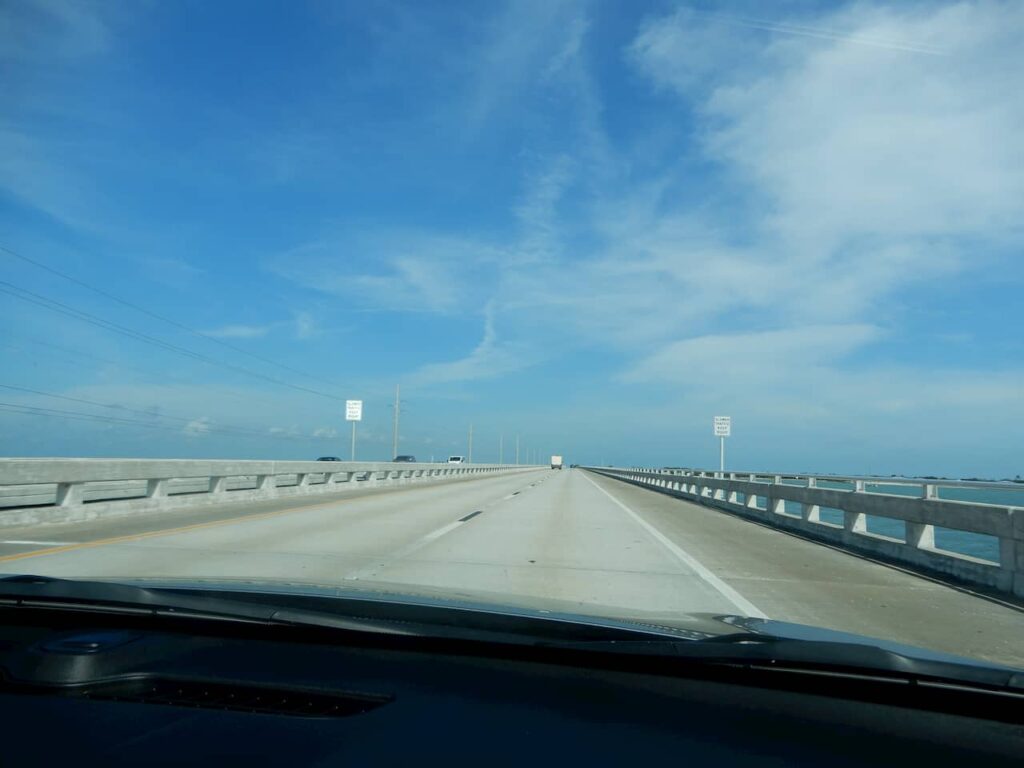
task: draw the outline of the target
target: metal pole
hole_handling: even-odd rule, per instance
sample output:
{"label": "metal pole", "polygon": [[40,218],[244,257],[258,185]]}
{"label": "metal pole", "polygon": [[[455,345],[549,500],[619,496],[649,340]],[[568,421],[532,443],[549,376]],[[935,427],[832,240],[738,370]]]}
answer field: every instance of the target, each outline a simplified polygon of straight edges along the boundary
{"label": "metal pole", "polygon": [[474,424],[470,423],[469,428],[468,445],[467,462],[472,463],[473,434],[473,425]]}
{"label": "metal pole", "polygon": [[392,457],[398,456],[399,436],[400,402],[400,385],[396,385],[396,390],[393,420],[393,446]]}
{"label": "metal pole", "polygon": [[720,438],[720,472],[724,472],[724,446],[725,440],[724,436]]}
{"label": "metal pole", "polygon": [[351,447],[351,461],[355,462],[356,454],[356,422],[354,419],[352,422]]}
{"label": "metal pole", "polygon": [[499,465],[503,464],[503,433],[499,438]]}
{"label": "metal pole", "polygon": [[519,436],[517,433],[516,437],[515,458],[515,462],[518,467],[520,460],[520,447]]}

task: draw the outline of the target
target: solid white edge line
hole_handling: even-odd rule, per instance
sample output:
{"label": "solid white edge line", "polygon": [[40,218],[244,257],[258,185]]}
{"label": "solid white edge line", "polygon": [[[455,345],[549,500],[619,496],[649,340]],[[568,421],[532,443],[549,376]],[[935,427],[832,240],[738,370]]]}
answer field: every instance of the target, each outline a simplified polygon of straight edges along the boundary
{"label": "solid white edge line", "polygon": [[637,523],[676,557],[736,607],[744,615],[755,618],[767,618],[767,615],[692,556],[643,519],[639,515],[584,473],[583,477],[629,515]]}

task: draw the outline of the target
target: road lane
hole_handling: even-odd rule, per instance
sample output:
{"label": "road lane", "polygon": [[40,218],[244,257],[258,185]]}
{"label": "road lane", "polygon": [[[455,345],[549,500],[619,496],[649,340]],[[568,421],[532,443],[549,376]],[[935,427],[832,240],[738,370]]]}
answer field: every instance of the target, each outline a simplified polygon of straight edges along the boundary
{"label": "road lane", "polygon": [[620,612],[647,612],[666,617],[692,612],[738,613],[751,605],[730,589],[723,592],[710,574],[695,569],[610,498],[581,471],[564,470],[531,492],[507,500],[442,536],[392,558],[359,576],[390,583],[429,586],[444,590],[468,588],[498,595],[508,594],[566,601],[585,612],[613,605]]}
{"label": "road lane", "polygon": [[[146,521],[151,530],[120,532],[119,528],[133,528],[133,521],[121,519],[97,525],[64,526],[60,534],[78,533],[78,544],[28,553],[16,552],[0,557],[0,572],[15,573],[27,572],[70,577],[263,578],[334,583],[350,568],[363,565],[454,519],[514,492],[521,492],[548,475],[546,470],[439,485],[410,486],[385,492],[341,496],[336,499],[289,508],[228,516],[218,515],[177,528],[178,516],[168,514],[163,530]],[[50,527],[40,526],[34,530],[39,534]],[[49,540],[40,534],[36,540]]]}
{"label": "road lane", "polygon": [[[474,495],[490,487],[515,490],[527,484],[517,478],[543,476],[544,470],[518,474],[454,479],[446,482],[344,491],[332,494],[313,494],[302,496],[198,506],[192,509],[183,508],[157,514],[109,516],[81,522],[0,528],[0,563],[6,557],[72,544],[82,544],[101,540],[164,532],[169,530],[222,521],[234,522],[263,515],[330,507],[356,500],[385,495],[396,501],[400,499],[414,507],[426,501],[442,499],[454,505],[470,504]],[[466,495],[460,489],[468,483],[474,488]]]}
{"label": "road lane", "polygon": [[973,656],[1024,667],[1024,610],[886,564],[878,563],[710,508],[588,472],[588,477],[615,496],[664,535],[690,552],[699,553],[701,563],[773,618],[888,639],[962,655]]}
{"label": "road lane", "polygon": [[494,601],[528,606],[550,598],[580,612],[629,617],[655,622],[694,612],[743,613],[752,606],[773,618],[849,631],[1024,666],[1024,613],[953,588],[701,506],[579,470],[537,472],[346,497],[293,509],[200,521],[184,529],[138,531],[114,537],[97,538],[117,528],[105,527],[21,532],[22,548],[44,540],[83,543],[0,558],[0,573],[34,573],[68,577],[238,580],[343,586],[366,584],[401,591],[458,595],[493,594]]}

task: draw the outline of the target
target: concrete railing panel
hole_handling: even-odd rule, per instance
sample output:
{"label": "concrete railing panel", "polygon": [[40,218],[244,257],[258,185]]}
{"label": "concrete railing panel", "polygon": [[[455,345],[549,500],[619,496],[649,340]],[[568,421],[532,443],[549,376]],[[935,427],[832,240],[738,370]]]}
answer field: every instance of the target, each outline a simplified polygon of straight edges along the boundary
{"label": "concrete railing panel", "polygon": [[80,521],[110,516],[157,513],[188,507],[319,494],[335,494],[368,488],[396,487],[423,482],[447,482],[458,479],[535,470],[541,467],[521,465],[485,465],[461,466],[375,462],[313,462],[209,460],[59,459],[0,459],[0,527]]}

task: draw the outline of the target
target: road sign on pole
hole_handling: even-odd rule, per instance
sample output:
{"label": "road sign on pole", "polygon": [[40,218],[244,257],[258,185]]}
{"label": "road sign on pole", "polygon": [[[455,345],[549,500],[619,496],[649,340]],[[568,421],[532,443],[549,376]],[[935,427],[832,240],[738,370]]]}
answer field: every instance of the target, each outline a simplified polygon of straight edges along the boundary
{"label": "road sign on pole", "polygon": [[714,435],[720,438],[720,472],[724,472],[724,448],[725,438],[731,436],[731,416],[715,416],[713,421]]}
{"label": "road sign on pole", "polygon": [[356,422],[361,421],[363,400],[346,400],[346,420],[352,422],[351,439],[351,461],[355,461],[356,453]]}

